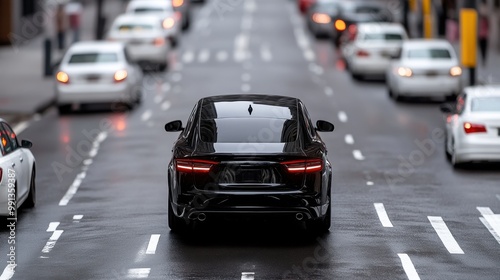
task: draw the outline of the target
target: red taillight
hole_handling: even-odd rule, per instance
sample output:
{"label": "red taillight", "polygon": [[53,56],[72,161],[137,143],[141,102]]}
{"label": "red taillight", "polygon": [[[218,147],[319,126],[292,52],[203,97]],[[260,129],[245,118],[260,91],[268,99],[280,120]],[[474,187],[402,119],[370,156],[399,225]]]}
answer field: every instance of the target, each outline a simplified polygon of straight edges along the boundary
{"label": "red taillight", "polygon": [[345,21],[341,20],[342,19],[337,19],[334,24],[334,25],[336,29],[336,30],[341,31],[347,30],[346,29],[347,27]]}
{"label": "red taillight", "polygon": [[158,47],[161,46],[163,46],[165,43],[165,39],[161,37],[157,37],[159,38],[155,38],[155,40],[153,42],[154,45]]}
{"label": "red taillight", "polygon": [[210,172],[211,168],[218,163],[213,161],[194,159],[176,159],[175,162],[176,170],[180,172],[189,173],[206,173]]}
{"label": "red taillight", "polygon": [[368,51],[363,50],[358,50],[356,53],[357,56],[360,57],[367,57],[371,55],[367,52]]}
{"label": "red taillight", "polygon": [[283,162],[280,164],[283,164],[287,169],[289,173],[295,173],[293,174],[302,173],[311,173],[321,171],[323,168],[323,161],[320,159],[308,159],[306,160],[296,160]]}
{"label": "red taillight", "polygon": [[467,134],[474,133],[486,133],[487,131],[486,126],[479,124],[475,124],[467,122],[466,121],[463,125],[465,133]]}

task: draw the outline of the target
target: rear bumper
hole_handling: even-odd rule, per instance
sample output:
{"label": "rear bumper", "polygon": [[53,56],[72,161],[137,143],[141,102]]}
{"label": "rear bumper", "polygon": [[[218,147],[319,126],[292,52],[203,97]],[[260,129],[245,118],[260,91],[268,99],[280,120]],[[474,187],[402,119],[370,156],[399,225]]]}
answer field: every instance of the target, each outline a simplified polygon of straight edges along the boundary
{"label": "rear bumper", "polygon": [[443,76],[437,77],[433,77],[417,76],[408,78],[396,76],[395,85],[394,89],[399,95],[410,96],[424,96],[435,97],[433,96],[442,97],[457,94],[461,91],[461,77],[447,77]]}
{"label": "rear bumper", "polygon": [[496,162],[500,162],[500,143],[485,143],[470,141],[464,141],[457,147],[455,156],[457,162],[477,161]]}
{"label": "rear bumper", "polygon": [[202,213],[208,217],[213,216],[229,216],[238,215],[253,216],[258,215],[273,216],[277,215],[286,217],[295,218],[299,212],[302,216],[303,220],[317,219],[325,216],[329,204],[321,204],[321,194],[304,194],[300,192],[294,192],[292,193],[248,195],[244,194],[223,194],[211,193],[192,195],[184,195],[180,197],[177,203],[173,203],[174,211],[179,218],[194,220]]}
{"label": "rear bumper", "polygon": [[353,57],[349,64],[350,71],[355,74],[366,74],[381,75],[385,75],[386,72],[390,65],[390,60],[382,57],[378,58],[359,58]]}
{"label": "rear bumper", "polygon": [[163,46],[158,47],[151,45],[146,45],[130,46],[129,51],[132,60],[139,62],[146,61],[144,62],[161,63],[166,63],[169,50],[168,43]]}
{"label": "rear bumper", "polygon": [[76,103],[87,103],[128,102],[132,99],[130,86],[126,83],[119,84],[88,85],[83,84],[81,85],[56,85],[57,100],[57,104],[62,105]]}

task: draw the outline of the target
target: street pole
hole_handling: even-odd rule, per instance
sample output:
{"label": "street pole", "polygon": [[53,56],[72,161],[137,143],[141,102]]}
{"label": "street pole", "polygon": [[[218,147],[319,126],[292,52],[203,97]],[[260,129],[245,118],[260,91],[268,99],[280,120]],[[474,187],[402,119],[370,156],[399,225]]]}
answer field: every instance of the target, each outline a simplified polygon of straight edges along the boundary
{"label": "street pole", "polygon": [[470,81],[470,85],[476,85],[476,75],[477,53],[477,32],[478,18],[475,0],[466,0],[463,7],[460,12],[460,37],[461,61],[463,66],[469,68]]}
{"label": "street pole", "polygon": [[96,21],[97,19],[96,25],[95,36],[96,40],[102,40],[104,36],[104,25],[103,6],[103,0],[96,0],[97,2]]}
{"label": "street pole", "polygon": [[[44,39],[43,48],[44,76],[45,77],[51,76],[53,74],[52,65],[52,56],[51,58],[52,50],[52,38],[50,37],[51,33],[49,30],[49,26],[48,22],[51,18],[45,14],[44,16],[44,20],[43,33],[45,38]],[[48,3],[48,1],[43,1],[43,9],[48,10],[51,8]]]}
{"label": "street pole", "polygon": [[402,9],[402,23],[408,35],[409,34],[410,34],[408,17],[409,9],[409,1],[407,0],[399,0],[402,2],[400,2]]}
{"label": "street pole", "polygon": [[432,11],[431,4],[432,6],[431,0],[423,0],[422,7],[424,26],[424,38],[428,39],[432,38],[432,24],[433,26],[432,19]]}

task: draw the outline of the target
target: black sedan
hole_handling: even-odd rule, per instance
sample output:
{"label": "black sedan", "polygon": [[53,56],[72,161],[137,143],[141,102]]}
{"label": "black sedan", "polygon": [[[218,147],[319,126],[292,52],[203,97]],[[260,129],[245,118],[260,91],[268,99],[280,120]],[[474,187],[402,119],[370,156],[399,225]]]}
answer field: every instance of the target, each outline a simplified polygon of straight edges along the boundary
{"label": "black sedan", "polygon": [[340,47],[340,38],[345,31],[355,29],[356,24],[366,22],[393,22],[393,13],[386,7],[384,3],[379,1],[358,0],[356,1],[344,1],[338,2],[338,11],[336,15],[332,16],[331,23],[332,21],[333,39],[336,47]]}
{"label": "black sedan", "polygon": [[168,167],[169,202],[168,211],[169,226],[172,231],[184,231],[192,221],[202,222],[208,219],[233,215],[250,215],[259,217],[271,215],[306,222],[307,228],[315,232],[323,232],[329,229],[331,222],[331,188],[332,172],[325,145],[318,133],[333,131],[333,124],[319,120],[314,127],[304,105],[299,99],[290,97],[262,95],[225,95],[203,98],[197,102],[185,126],[178,120],[165,124],[165,130],[171,132],[181,132],[172,150],[173,155]]}

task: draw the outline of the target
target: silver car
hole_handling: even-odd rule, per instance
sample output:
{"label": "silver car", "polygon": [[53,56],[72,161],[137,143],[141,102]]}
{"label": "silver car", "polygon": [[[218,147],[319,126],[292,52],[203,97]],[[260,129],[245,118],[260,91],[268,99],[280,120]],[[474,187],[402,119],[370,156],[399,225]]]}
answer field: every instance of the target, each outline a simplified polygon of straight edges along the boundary
{"label": "silver car", "polygon": [[384,76],[391,62],[391,58],[400,52],[403,41],[407,40],[408,36],[403,26],[398,23],[387,23],[379,22],[377,23],[359,23],[357,26],[351,25],[349,30],[344,34],[341,45],[341,52],[347,67],[354,79],[360,79],[367,75],[379,75]]}
{"label": "silver car", "polygon": [[149,15],[124,14],[117,17],[113,23],[108,34],[108,40],[124,42],[128,44],[128,50],[132,60],[144,66],[154,65],[158,65],[160,71],[166,70],[168,66],[168,55],[170,54],[171,46],[165,36],[163,26],[163,19],[159,16]]}
{"label": "silver car", "polygon": [[137,0],[133,0],[128,3],[126,10],[126,13],[131,14],[140,14],[155,15],[162,18],[163,21],[162,24],[166,38],[171,42],[172,47],[176,47],[180,38],[181,29],[182,21],[182,16],[179,12],[175,12],[171,2],[167,1],[155,1]]}
{"label": "silver car", "polygon": [[0,119],[0,211],[0,217],[17,218],[17,209],[22,206],[30,208],[34,207],[36,202],[36,195],[35,178],[36,174],[35,167],[35,159],[32,153],[29,149],[32,145],[31,141],[23,140],[19,141],[15,133],[9,125],[2,119]]}
{"label": "silver car", "polygon": [[402,51],[393,61],[387,71],[386,78],[389,96],[396,100],[406,96],[417,97],[446,98],[455,96],[462,90],[462,70],[454,48],[448,41],[440,39],[414,39],[405,41],[402,46]]}
{"label": "silver car", "polygon": [[130,107],[141,102],[141,90],[143,74],[141,68],[136,64],[131,61],[126,47],[123,43],[115,42],[107,42],[97,41],[95,42],[80,42],[72,45],[62,59],[59,69],[56,75],[56,83],[55,87],[59,112],[64,113],[72,109],[78,108],[80,104],[97,103],[104,103],[125,104]]}
{"label": "silver car", "polygon": [[441,110],[448,114],[446,124],[446,133],[445,150],[448,158],[454,167],[466,162],[483,161],[500,161],[500,85],[491,85],[487,86],[482,86],[466,87],[462,93],[457,97],[456,105],[452,106],[448,104],[441,106]]}

